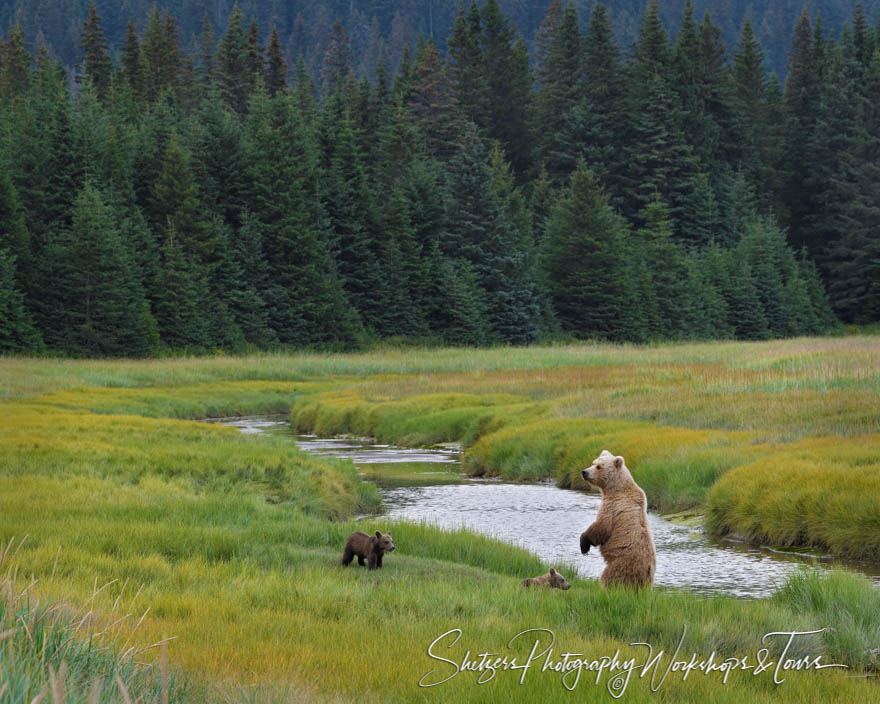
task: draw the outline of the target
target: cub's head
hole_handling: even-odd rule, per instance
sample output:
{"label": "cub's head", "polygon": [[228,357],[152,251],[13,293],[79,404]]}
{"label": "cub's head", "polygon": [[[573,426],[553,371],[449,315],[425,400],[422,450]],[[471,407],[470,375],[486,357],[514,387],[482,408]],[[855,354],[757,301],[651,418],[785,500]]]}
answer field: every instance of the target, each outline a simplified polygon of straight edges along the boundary
{"label": "cub's head", "polygon": [[567,582],[563,575],[557,572],[554,568],[550,568],[549,575],[549,583],[551,588],[558,588],[564,590],[568,590],[571,586],[569,582]]}
{"label": "cub's head", "polygon": [[604,449],[599,456],[593,462],[590,467],[583,469],[581,473],[583,478],[592,485],[604,490],[611,488],[624,479],[631,476],[625,465],[623,457],[613,455]]}
{"label": "cub's head", "polygon": [[378,529],[375,533],[379,548],[388,552],[394,551],[395,547],[393,541],[390,531],[383,535]]}

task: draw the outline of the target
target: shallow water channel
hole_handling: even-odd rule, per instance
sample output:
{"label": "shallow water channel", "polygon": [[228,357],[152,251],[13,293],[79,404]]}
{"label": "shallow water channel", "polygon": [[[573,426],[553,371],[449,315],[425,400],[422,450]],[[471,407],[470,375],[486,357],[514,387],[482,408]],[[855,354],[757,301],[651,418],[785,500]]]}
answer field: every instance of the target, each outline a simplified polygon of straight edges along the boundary
{"label": "shallow water channel", "polygon": [[[600,494],[561,489],[550,482],[527,484],[463,477],[460,483],[431,483],[431,473],[420,473],[420,485],[390,486],[379,484],[389,518],[428,522],[446,528],[464,527],[524,547],[563,572],[576,571],[587,578],[598,578],[605,566],[597,549],[582,557],[578,544],[579,534],[591,523],[600,505]],[[649,521],[657,554],[656,585],[678,587],[709,594],[725,593],[741,597],[768,597],[799,564],[832,565],[830,560],[788,554],[709,538],[700,529],[671,522],[652,512]],[[249,417],[219,420],[248,434],[286,434],[303,450],[317,454],[351,459],[368,478],[370,464],[435,463],[439,474],[448,478],[459,462],[459,451],[453,447],[442,449],[418,449],[393,447],[350,438],[321,438],[294,434],[286,420],[275,417]],[[866,574],[880,587],[880,565],[846,565]]]}

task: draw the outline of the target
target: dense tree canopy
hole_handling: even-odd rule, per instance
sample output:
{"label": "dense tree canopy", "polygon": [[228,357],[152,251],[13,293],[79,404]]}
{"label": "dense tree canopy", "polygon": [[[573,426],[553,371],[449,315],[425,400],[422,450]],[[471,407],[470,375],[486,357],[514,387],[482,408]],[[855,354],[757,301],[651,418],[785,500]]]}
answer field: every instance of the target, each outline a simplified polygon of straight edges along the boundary
{"label": "dense tree canopy", "polygon": [[632,52],[621,52],[614,5],[551,2],[527,20],[538,34],[523,35],[521,11],[500,0],[471,0],[419,37],[402,14],[366,25],[310,7],[290,26],[280,15],[271,24],[248,2],[194,18],[175,3],[102,16],[103,3],[86,3],[77,21],[78,48],[68,70],[56,57],[52,22],[36,42],[15,22],[0,39],[0,350],[143,356],[171,350],[200,351],[283,345],[348,348],[386,337],[458,344],[524,344],[556,336],[641,341],[660,339],[761,338],[822,332],[836,322],[869,323],[880,320],[880,36],[860,4],[837,41],[806,11],[792,18],[785,84],[767,72],[767,57],[779,47],[763,46],[753,21],[745,21],[738,38],[725,47],[723,28],[687,0],[671,34],[656,1],[638,19]]}

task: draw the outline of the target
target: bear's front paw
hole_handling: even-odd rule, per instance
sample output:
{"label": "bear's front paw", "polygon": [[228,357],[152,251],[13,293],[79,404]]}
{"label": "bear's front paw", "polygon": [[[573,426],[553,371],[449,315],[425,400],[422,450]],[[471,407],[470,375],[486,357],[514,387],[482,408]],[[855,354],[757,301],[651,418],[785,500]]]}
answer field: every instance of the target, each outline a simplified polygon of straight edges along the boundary
{"label": "bear's front paw", "polygon": [[586,531],[580,535],[580,546],[581,552],[585,555],[589,553],[590,548],[593,544],[587,535],[587,531]]}

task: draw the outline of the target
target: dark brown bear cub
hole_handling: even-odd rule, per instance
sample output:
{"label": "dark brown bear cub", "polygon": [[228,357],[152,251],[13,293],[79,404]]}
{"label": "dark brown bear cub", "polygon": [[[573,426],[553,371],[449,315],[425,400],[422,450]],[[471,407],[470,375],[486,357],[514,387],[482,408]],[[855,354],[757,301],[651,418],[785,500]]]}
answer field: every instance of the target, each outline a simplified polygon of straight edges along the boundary
{"label": "dark brown bear cub", "polygon": [[344,548],[344,554],[342,560],[342,567],[350,564],[356,555],[360,566],[364,566],[366,558],[370,570],[382,567],[382,560],[384,552],[392,552],[395,548],[390,531],[384,535],[376,531],[374,537],[358,531],[349,536]]}

